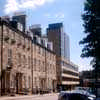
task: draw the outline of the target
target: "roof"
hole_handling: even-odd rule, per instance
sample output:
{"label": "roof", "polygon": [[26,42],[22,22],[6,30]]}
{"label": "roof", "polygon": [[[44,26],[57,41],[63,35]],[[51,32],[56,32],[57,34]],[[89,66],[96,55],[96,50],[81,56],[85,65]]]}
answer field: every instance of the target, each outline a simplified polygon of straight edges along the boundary
{"label": "roof", "polygon": [[[1,23],[1,22],[6,25],[8,26],[6,27],[9,27],[11,29],[24,37],[29,39],[29,40],[33,41],[33,39],[29,36],[23,32],[17,29],[12,27],[8,22],[4,20],[0,17],[0,25]],[[31,42],[39,46],[52,53],[55,54],[54,52],[47,48],[42,45],[38,44],[39,43]]]}

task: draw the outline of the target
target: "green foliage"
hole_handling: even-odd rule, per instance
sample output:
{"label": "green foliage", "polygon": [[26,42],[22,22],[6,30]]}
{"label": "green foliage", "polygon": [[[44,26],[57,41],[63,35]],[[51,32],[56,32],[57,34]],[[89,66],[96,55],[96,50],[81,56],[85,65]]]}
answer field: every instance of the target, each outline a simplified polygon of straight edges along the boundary
{"label": "green foliage", "polygon": [[84,31],[84,32],[86,35],[87,36],[82,39],[84,40],[81,40],[79,44],[84,45],[84,49],[83,47],[81,57],[92,57],[93,59],[91,65],[92,63],[93,67],[97,66],[98,64],[100,67],[100,64],[97,62],[100,62],[100,0],[86,0],[86,2],[84,4],[85,8],[84,6],[84,15],[83,13],[82,18],[84,22],[84,23],[83,25],[85,30]]}

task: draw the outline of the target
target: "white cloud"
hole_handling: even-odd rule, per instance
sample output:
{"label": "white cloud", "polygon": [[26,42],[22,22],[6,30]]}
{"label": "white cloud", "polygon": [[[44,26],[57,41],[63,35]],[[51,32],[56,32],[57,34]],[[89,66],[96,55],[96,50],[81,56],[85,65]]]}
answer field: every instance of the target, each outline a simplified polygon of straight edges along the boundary
{"label": "white cloud", "polygon": [[55,0],[6,0],[7,2],[5,6],[5,10],[4,10],[6,14],[12,13],[13,12],[24,9],[34,9],[38,7],[39,6],[41,6],[45,4],[46,3],[51,3]]}
{"label": "white cloud", "polygon": [[64,19],[65,16],[64,13],[59,12],[61,13],[51,14],[47,13],[43,15],[50,19],[55,19],[59,20],[60,19]]}
{"label": "white cloud", "polygon": [[18,10],[19,10],[18,3],[17,4],[16,0],[7,0],[7,4],[5,6],[5,10],[4,10],[6,14],[9,14],[10,12],[14,12]]}

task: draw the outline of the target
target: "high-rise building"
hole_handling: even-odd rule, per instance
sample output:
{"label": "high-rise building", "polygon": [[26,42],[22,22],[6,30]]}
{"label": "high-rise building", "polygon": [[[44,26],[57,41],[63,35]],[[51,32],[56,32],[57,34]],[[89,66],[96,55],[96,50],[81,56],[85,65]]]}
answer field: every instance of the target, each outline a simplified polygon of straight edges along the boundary
{"label": "high-rise building", "polygon": [[41,25],[40,24],[37,24],[30,26],[30,28],[29,28],[33,34],[34,35],[42,36],[41,35]]}
{"label": "high-rise building", "polygon": [[26,26],[26,15],[22,13],[17,13],[12,17],[12,21],[16,21],[18,24],[17,28],[18,26],[18,29],[21,29],[21,31],[25,32]]}
{"label": "high-rise building", "polygon": [[60,56],[65,58],[69,60],[70,60],[70,54],[69,41],[69,37],[64,31],[63,27],[63,23],[57,23],[55,24],[49,24],[49,27],[47,29],[47,34],[49,41],[53,41],[54,47],[53,45],[54,51],[55,53],[56,51],[57,56]]}
{"label": "high-rise building", "polygon": [[62,90],[71,89],[75,87],[75,86],[79,84],[79,78],[78,71],[78,67],[70,61],[70,49],[69,36],[64,32],[64,28],[63,23],[56,23],[52,24],[49,24],[49,25],[47,29],[47,33],[48,41],[53,42],[53,49],[56,54],[56,65],[57,69],[56,67],[57,71],[57,81],[58,91],[59,89]]}
{"label": "high-rise building", "polygon": [[68,60],[70,60],[70,42],[69,37],[65,32],[64,35],[64,57]]}

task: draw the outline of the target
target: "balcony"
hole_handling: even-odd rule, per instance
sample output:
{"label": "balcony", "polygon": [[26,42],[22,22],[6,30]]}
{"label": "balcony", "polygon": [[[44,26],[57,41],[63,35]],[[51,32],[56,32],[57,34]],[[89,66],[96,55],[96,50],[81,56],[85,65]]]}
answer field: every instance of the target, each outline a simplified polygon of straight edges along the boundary
{"label": "balcony", "polygon": [[65,85],[78,85],[80,83],[78,82],[67,81],[62,81],[62,84]]}
{"label": "balcony", "polygon": [[70,71],[75,73],[79,73],[79,72],[69,67],[62,66],[62,69],[65,70]]}
{"label": "balcony", "polygon": [[72,78],[79,79],[79,77],[77,76],[66,74],[62,73],[62,77]]}

